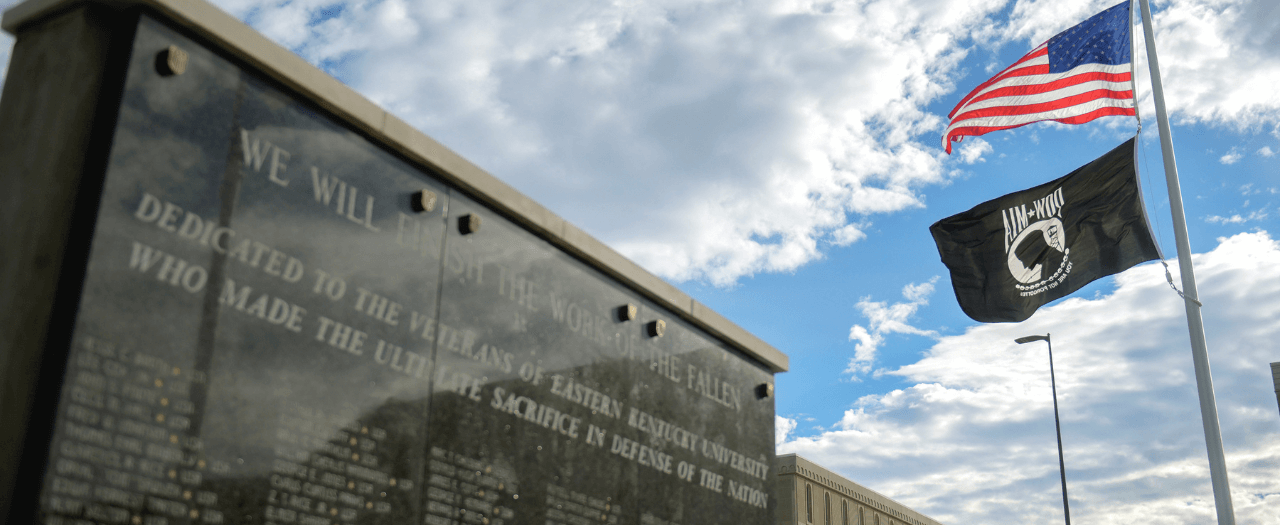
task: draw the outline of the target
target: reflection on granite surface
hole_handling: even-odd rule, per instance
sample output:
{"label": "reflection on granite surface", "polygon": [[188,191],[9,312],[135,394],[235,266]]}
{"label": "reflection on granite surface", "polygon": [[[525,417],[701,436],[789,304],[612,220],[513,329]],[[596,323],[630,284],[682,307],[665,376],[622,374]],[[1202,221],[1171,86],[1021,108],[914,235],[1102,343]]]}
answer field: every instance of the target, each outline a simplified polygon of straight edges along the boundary
{"label": "reflection on granite surface", "polygon": [[[144,16],[140,22],[114,142],[40,508],[47,523],[429,523],[773,523],[773,399],[756,397],[755,386],[773,381],[768,370],[652,303],[176,32]],[[154,71],[152,56],[172,43],[191,54],[187,73],[163,78]],[[437,197],[431,210],[414,210],[409,196],[424,189]],[[463,234],[457,219],[472,214],[482,218],[480,230]],[[649,335],[644,324],[660,319],[668,326],[661,338]],[[615,312],[624,305],[636,305],[637,319],[624,321]]]}

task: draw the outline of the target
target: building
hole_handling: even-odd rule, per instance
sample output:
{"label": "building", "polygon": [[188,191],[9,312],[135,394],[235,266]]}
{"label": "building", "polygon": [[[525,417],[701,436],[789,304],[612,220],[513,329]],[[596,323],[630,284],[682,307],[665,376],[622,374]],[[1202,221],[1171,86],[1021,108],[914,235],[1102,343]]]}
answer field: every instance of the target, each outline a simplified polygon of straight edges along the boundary
{"label": "building", "polygon": [[851,481],[796,454],[785,454],[777,457],[779,467],[777,521],[781,525],[941,525],[940,523],[891,499]]}

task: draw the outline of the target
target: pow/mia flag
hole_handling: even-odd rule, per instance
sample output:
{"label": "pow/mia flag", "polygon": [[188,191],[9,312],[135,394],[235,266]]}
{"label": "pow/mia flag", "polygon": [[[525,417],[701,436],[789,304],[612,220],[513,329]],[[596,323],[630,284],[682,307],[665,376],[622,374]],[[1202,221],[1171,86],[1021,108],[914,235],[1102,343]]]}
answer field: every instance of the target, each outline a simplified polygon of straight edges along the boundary
{"label": "pow/mia flag", "polygon": [[957,299],[965,314],[980,322],[1020,322],[1030,317],[1040,306],[1067,295],[1097,279],[1161,257],[1144,210],[1134,162],[1135,139],[1130,139],[1105,155],[1059,179],[980,204],[970,210],[939,221],[930,227],[943,263],[948,267]]}

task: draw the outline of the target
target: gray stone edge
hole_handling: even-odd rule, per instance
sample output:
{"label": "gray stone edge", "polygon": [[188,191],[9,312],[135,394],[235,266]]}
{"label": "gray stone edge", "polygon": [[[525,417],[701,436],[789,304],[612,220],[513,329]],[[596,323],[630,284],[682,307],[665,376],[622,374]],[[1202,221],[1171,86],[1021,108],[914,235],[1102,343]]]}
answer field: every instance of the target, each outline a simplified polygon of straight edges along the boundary
{"label": "gray stone edge", "polygon": [[87,2],[118,8],[138,6],[150,8],[218,45],[226,51],[302,95],[383,145],[397,152],[458,187],[477,200],[504,213],[518,223],[608,275],[765,364],[775,373],[788,371],[790,361],[785,354],[690,297],[485,171],[376,105],[345,85],[216,7],[200,0],[29,0],[6,10],[0,25],[7,32],[14,35],[24,26]]}

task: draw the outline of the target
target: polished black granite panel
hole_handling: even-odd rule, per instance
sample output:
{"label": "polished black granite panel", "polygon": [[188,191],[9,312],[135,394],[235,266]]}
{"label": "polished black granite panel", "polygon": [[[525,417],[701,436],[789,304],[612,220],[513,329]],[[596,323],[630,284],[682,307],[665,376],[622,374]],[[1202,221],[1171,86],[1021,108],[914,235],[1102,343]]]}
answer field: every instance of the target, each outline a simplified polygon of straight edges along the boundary
{"label": "polished black granite panel", "polygon": [[[756,395],[773,378],[764,367],[281,91],[153,19],[140,18],[110,158],[39,506],[45,523],[207,524],[479,523],[769,524],[773,522],[773,397]],[[190,56],[185,73],[165,76],[158,71],[156,56],[173,44]],[[428,196],[425,210],[412,197],[423,190]]]}
{"label": "polished black granite panel", "polygon": [[[502,493],[495,503],[510,507],[522,522],[574,522],[570,516],[621,523],[753,523],[771,515],[773,398],[758,398],[754,387],[773,381],[768,372],[558,250],[458,195],[450,201],[450,217],[481,216],[481,229],[468,235],[453,227],[448,230],[440,316],[435,328],[437,365],[430,416],[432,445],[511,474],[520,489]],[[629,304],[637,308],[634,320],[621,321],[619,309]],[[647,326],[658,320],[666,325],[662,337],[651,336]]]}

